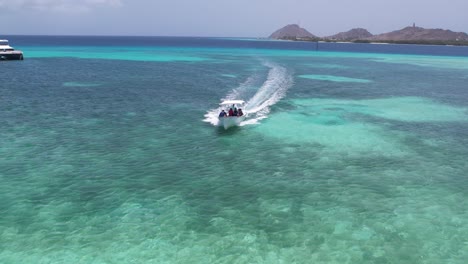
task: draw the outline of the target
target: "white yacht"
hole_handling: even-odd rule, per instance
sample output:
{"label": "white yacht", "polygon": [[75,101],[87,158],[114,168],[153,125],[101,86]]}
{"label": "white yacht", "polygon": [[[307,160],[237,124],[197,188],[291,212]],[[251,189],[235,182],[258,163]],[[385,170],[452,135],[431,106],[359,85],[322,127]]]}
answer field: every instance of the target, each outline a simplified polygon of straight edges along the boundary
{"label": "white yacht", "polygon": [[[246,119],[246,115],[242,112],[243,106],[244,108],[245,102],[242,100],[227,100],[220,103],[221,107],[224,112],[224,114],[220,114],[219,119],[219,125],[225,127],[223,128],[228,129],[229,127],[241,125],[239,124]],[[237,114],[233,112],[237,109]]]}
{"label": "white yacht", "polygon": [[0,40],[0,60],[23,60],[23,55],[22,51],[16,50],[14,50],[14,48],[10,46],[9,45],[8,40]]}

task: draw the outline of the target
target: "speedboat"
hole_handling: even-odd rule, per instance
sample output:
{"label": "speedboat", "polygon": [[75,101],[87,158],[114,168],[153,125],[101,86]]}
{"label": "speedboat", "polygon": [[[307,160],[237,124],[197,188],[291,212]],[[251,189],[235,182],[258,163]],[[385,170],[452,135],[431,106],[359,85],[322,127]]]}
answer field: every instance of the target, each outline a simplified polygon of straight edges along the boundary
{"label": "speedboat", "polygon": [[234,126],[239,126],[241,122],[245,120],[246,118],[246,114],[244,113],[241,115],[237,115],[229,114],[231,109],[234,111],[236,109],[243,109],[245,104],[246,103],[242,100],[226,100],[221,103],[220,104],[221,108],[225,111],[226,115],[223,117],[219,116],[219,123],[218,121],[219,126],[223,126],[226,130],[227,129]]}
{"label": "speedboat", "polygon": [[20,51],[16,50],[15,51],[13,47],[9,46],[8,40],[0,40],[0,60],[23,60],[23,53]]}

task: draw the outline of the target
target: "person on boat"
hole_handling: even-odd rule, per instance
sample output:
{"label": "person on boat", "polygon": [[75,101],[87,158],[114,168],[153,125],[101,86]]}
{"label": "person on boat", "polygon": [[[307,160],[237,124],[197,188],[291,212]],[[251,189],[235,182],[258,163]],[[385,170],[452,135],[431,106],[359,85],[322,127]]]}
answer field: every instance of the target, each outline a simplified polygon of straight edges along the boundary
{"label": "person on boat", "polygon": [[220,119],[222,117],[226,117],[227,115],[228,114],[224,111],[226,110],[222,110],[219,115]]}
{"label": "person on boat", "polygon": [[237,108],[234,108],[233,114],[235,115],[233,116],[238,116],[238,112]]}
{"label": "person on boat", "polygon": [[239,107],[238,112],[238,116],[240,116],[238,117],[243,116],[242,108],[241,110]]}
{"label": "person on boat", "polygon": [[229,114],[229,116],[234,116],[234,112],[232,108],[230,108],[228,112]]}

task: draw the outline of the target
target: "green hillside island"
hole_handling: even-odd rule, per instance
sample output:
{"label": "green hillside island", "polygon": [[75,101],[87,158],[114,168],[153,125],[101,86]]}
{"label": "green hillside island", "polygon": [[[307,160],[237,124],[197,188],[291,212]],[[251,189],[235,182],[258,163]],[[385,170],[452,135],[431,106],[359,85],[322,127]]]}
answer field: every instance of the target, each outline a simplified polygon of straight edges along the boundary
{"label": "green hillside island", "polygon": [[295,24],[290,24],[272,33],[269,38],[275,39],[297,41],[307,41],[340,42],[363,43],[379,43],[402,44],[440,45],[445,45],[468,46],[468,34],[461,32],[454,32],[450,30],[438,29],[427,29],[413,25],[402,29],[386,33],[375,35],[373,35],[365,29],[361,28],[356,28],[330,36],[323,37],[319,37],[302,28]]}

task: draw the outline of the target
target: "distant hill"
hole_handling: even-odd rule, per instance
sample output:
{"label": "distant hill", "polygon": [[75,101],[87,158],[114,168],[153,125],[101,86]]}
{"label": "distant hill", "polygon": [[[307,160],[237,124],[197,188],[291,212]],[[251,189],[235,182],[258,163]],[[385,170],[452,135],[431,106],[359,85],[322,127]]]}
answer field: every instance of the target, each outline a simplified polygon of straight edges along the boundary
{"label": "distant hill", "polygon": [[403,29],[377,35],[373,35],[363,28],[356,28],[330,36],[321,38],[314,35],[305,29],[300,27],[296,24],[290,24],[272,33],[269,38],[289,40],[316,41],[325,41],[330,42],[343,41],[358,42],[362,43],[377,42],[404,44],[422,44],[445,45],[461,45],[468,46],[468,34],[461,32],[454,32],[450,30],[438,29],[427,29],[420,27],[412,26],[403,28]]}
{"label": "distant hill", "polygon": [[388,33],[381,34],[366,38],[366,40],[375,41],[438,41],[468,41],[468,34],[461,32],[454,32],[450,30],[436,29],[427,29],[420,27],[414,27],[406,27],[400,30],[393,31]]}
{"label": "distant hill", "polygon": [[345,32],[341,32],[332,36],[324,37],[325,39],[337,41],[350,41],[363,39],[368,38],[373,36],[369,31],[363,28],[355,28]]}
{"label": "distant hill", "polygon": [[276,39],[317,39],[318,37],[309,32],[298,25],[296,24],[290,24],[278,30],[271,34],[269,38]]}

